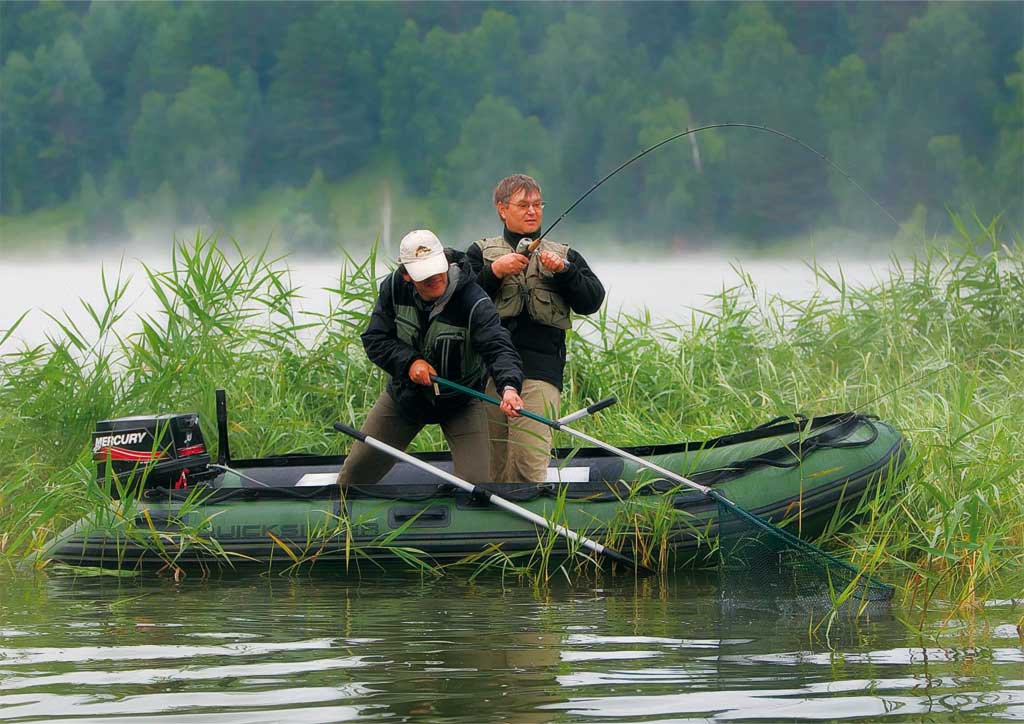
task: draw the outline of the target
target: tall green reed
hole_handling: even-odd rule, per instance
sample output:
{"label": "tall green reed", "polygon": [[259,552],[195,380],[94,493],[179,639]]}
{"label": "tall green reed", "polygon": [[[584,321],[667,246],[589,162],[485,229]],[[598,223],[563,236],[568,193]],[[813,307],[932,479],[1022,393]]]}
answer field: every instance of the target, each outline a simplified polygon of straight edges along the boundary
{"label": "tall green reed", "polygon": [[[1018,441],[1024,404],[1024,281],[1024,257],[1019,246],[1001,246],[995,223],[970,231],[958,220],[966,250],[930,251],[912,259],[891,259],[891,274],[870,284],[857,285],[811,261],[820,291],[802,300],[763,294],[740,266],[735,286],[722,290],[684,320],[661,322],[644,313],[585,317],[569,338],[570,355],[563,406],[572,410],[613,393],[621,400],[615,409],[578,423],[591,434],[621,445],[701,439],[753,426],[778,415],[819,414],[852,409],[877,414],[906,431],[914,447],[904,476],[867,504],[861,522],[829,534],[828,545],[843,547],[856,560],[877,559],[903,573],[905,599],[915,605],[941,600],[968,607],[996,591],[1021,588],[1024,543],[1024,462]],[[338,453],[345,443],[324,431],[337,418],[358,423],[383,387],[384,376],[367,361],[359,340],[384,270],[373,252],[365,260],[343,259],[327,312],[299,313],[286,259],[246,254],[236,246],[200,236],[176,246],[169,270],[146,268],[144,281],[160,306],[129,332],[119,332],[128,280],[121,274],[101,277],[107,307],[87,308],[88,329],[60,316],[48,343],[2,356],[0,366],[0,554],[15,560],[56,528],[84,513],[94,502],[80,494],[89,476],[88,440],[96,419],[149,412],[196,409],[210,425],[216,387],[227,387],[232,407],[232,444],[236,458],[294,451]],[[651,559],[662,559],[663,520],[642,521]],[[415,449],[435,449],[444,443],[437,431],[427,429],[414,444]]]}
{"label": "tall green reed", "polygon": [[[890,485],[884,498],[869,504],[869,522],[832,537],[832,542],[847,546],[854,561],[874,557],[907,572],[906,600],[919,605],[939,599],[956,607],[970,607],[995,591],[1019,591],[1024,583],[1022,532],[1024,516],[1024,459],[1019,440],[1024,411],[1024,351],[1019,330],[1024,329],[1024,256],[1019,245],[1005,248],[998,243],[993,225],[981,226],[973,236],[960,224],[967,250],[933,251],[909,260],[892,259],[892,274],[874,284],[854,286],[811,262],[821,291],[802,301],[761,294],[740,269],[741,284],[718,295],[709,308],[694,313],[688,326],[676,323],[655,324],[641,317],[597,318],[583,336],[575,340],[570,390],[595,399],[617,391],[625,410],[647,409],[628,432],[647,427],[649,438],[704,437],[755,424],[777,414],[816,413],[853,409],[880,415],[906,431],[914,451],[901,485]],[[611,415],[588,422],[609,437],[624,432]]]}

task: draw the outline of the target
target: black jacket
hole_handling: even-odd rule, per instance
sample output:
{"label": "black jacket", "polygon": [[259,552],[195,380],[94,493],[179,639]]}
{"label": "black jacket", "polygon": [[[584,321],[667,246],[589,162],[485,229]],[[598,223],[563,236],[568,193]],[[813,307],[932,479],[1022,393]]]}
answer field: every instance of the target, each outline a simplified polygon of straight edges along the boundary
{"label": "black jacket", "polygon": [[[369,359],[391,376],[386,389],[406,418],[415,423],[439,422],[471,401],[469,396],[441,387],[441,396],[435,396],[432,387],[419,385],[409,380],[408,371],[414,360],[422,357],[432,364],[442,378],[459,379],[462,369],[445,369],[441,363],[443,354],[438,350],[429,350],[424,354],[398,338],[396,324],[395,305],[415,306],[419,312],[421,331],[426,330],[432,305],[419,298],[412,283],[403,279],[400,268],[381,282],[377,300],[368,325],[361,338]],[[501,324],[493,303],[475,281],[476,276],[466,262],[466,254],[446,248],[449,262],[458,265],[460,270],[454,291],[437,318],[447,323],[470,330],[470,343],[486,365],[486,371],[496,382],[499,390],[510,385],[521,392],[523,379],[521,358],[514,348],[509,333]],[[449,365],[460,365],[461,360],[444,355]],[[481,391],[486,377],[478,386]]]}
{"label": "black jacket", "polygon": [[[524,378],[547,381],[562,390],[566,353],[565,334],[563,330],[533,321],[525,307],[517,317],[502,320],[502,324],[509,329],[513,344],[522,357]],[[572,311],[578,314],[591,314],[599,309],[604,300],[605,292],[603,285],[580,254],[570,247],[566,258],[570,266],[566,271],[553,276],[552,281],[559,289]],[[477,276],[477,282],[494,299],[502,281],[492,273],[491,264],[484,262],[482,250],[475,242],[469,248],[466,255]],[[510,252],[516,251],[507,231],[504,235]]]}

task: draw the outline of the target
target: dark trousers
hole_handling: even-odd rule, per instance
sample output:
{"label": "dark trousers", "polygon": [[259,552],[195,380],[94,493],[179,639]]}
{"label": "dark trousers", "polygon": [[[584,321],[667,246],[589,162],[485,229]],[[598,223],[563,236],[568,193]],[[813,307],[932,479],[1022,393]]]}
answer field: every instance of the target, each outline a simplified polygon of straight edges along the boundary
{"label": "dark trousers", "polygon": [[[490,472],[488,425],[486,413],[479,401],[474,400],[439,424],[451,450],[455,475],[472,483],[487,482]],[[367,435],[398,449],[405,450],[424,425],[410,422],[400,415],[396,403],[385,390],[380,396],[369,413],[361,431]],[[356,440],[339,473],[337,480],[340,486],[373,484],[379,481],[396,462],[394,457]]]}

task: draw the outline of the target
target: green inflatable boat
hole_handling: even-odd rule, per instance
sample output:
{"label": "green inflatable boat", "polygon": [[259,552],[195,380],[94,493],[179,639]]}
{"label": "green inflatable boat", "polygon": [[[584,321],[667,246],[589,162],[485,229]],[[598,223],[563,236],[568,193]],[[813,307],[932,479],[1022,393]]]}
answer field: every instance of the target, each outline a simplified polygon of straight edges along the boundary
{"label": "green inflatable boat", "polygon": [[[110,493],[111,502],[49,540],[38,558],[72,565],[135,570],[257,564],[265,568],[416,556],[432,564],[530,554],[545,540],[558,553],[570,544],[518,516],[492,506],[480,495],[468,494],[408,463],[398,463],[379,484],[351,487],[342,497],[334,481],[343,457],[299,455],[232,461],[227,441],[227,416],[223,393],[218,393],[218,458],[211,459],[194,414],[125,418],[99,423],[93,440],[100,484]],[[706,441],[628,448],[628,452],[717,490],[738,505],[809,540],[846,520],[863,500],[896,474],[905,458],[906,441],[894,427],[873,417],[853,412],[818,417],[777,419],[756,428]],[[555,450],[545,484],[497,484],[480,486],[550,520],[617,549],[676,566],[705,560],[717,535],[716,504],[707,497],[602,449]],[[428,453],[415,456],[444,470],[452,470],[448,453]]]}

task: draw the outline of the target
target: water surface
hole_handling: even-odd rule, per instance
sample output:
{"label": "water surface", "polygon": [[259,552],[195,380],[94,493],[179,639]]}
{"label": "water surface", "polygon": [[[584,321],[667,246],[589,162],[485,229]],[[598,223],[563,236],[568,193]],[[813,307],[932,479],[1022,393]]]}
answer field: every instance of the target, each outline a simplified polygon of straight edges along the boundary
{"label": "water surface", "polygon": [[923,642],[896,619],[900,610],[862,621],[842,620],[811,634],[806,614],[751,606],[722,609],[712,579],[680,577],[662,581],[621,576],[598,582],[557,582],[547,591],[496,578],[469,584],[464,577],[430,582],[400,571],[353,581],[336,572],[295,579],[255,574],[210,580],[126,580],[60,575],[0,574],[0,722],[51,722],[467,722],[912,721],[977,721],[1024,720],[1024,649],[1014,626],[1022,611],[1011,601],[994,602],[968,634],[951,634]]}

